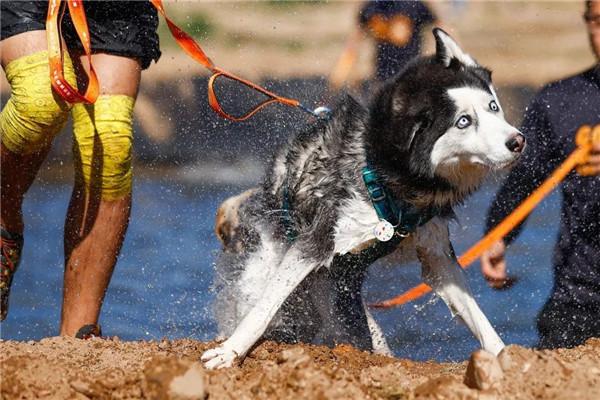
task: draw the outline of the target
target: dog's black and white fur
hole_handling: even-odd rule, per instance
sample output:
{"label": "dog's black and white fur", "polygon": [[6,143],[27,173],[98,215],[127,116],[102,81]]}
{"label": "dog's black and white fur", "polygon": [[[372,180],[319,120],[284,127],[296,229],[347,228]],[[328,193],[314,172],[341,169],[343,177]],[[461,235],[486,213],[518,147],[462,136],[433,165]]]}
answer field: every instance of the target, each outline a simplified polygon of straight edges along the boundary
{"label": "dog's black and white fur", "polygon": [[[331,264],[334,256],[358,251],[376,241],[373,230],[379,220],[368,195],[361,173],[368,159],[394,196],[423,209],[433,206],[448,209],[460,202],[478,187],[489,171],[508,167],[517,159],[524,146],[523,136],[505,120],[491,82],[491,73],[480,66],[442,30],[435,29],[436,55],[415,60],[398,76],[384,85],[368,110],[349,97],[337,107],[330,119],[316,123],[311,130],[297,136],[276,156],[262,188],[245,194],[238,211],[238,237],[245,243],[234,251],[224,252],[217,271],[220,289],[216,308],[222,334],[230,337],[217,347],[204,353],[202,359],[209,368],[227,367],[240,358],[265,334],[281,339],[328,343],[350,343],[361,348],[389,353],[380,330],[364,306],[360,293],[365,268],[339,267]],[[505,346],[472,297],[449,240],[448,221],[451,215],[441,215],[432,219],[403,241],[389,258],[399,262],[416,258],[421,262],[423,278],[447,304],[452,312],[461,318],[486,350],[496,354]],[[287,215],[283,205],[287,203],[296,238],[288,242],[282,220]]]}

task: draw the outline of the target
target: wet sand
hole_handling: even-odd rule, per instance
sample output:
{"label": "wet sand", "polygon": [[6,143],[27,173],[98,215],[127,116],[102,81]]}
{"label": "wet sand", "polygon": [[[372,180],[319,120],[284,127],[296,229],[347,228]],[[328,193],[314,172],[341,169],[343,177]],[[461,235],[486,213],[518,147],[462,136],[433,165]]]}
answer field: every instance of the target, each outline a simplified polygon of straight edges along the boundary
{"label": "wet sand", "polygon": [[116,339],[95,339],[84,341],[66,338],[50,338],[35,342],[0,341],[1,380],[1,399],[159,399],[163,398],[182,399],[204,398],[217,399],[407,399],[416,398],[489,399],[500,398],[523,399],[557,399],[561,398],[600,399],[600,339],[592,339],[579,348],[550,351],[535,351],[511,345],[499,358],[487,356],[481,351],[473,357],[477,360],[457,363],[416,362],[374,355],[344,345],[333,349],[319,346],[297,345],[283,345],[266,342],[255,348],[241,366],[217,371],[206,371],[197,361],[204,350],[215,344],[191,340],[126,342]]}

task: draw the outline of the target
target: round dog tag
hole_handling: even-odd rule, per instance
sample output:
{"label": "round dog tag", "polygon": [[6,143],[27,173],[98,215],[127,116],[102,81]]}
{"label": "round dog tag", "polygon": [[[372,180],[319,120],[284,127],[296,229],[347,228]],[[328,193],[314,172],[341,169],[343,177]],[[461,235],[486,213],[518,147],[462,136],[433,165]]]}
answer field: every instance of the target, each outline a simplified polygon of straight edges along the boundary
{"label": "round dog tag", "polygon": [[384,242],[389,241],[393,237],[394,233],[394,229],[393,225],[389,222],[385,220],[380,220],[378,224],[374,227],[374,234],[376,238],[380,241]]}

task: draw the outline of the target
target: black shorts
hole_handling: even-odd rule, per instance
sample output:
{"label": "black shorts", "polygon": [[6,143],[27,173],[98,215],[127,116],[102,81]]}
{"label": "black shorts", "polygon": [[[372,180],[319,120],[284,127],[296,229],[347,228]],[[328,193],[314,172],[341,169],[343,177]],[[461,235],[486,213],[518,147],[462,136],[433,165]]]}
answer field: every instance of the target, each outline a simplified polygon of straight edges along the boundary
{"label": "black shorts", "polygon": [[[91,38],[92,53],[104,53],[140,59],[143,69],[147,68],[153,60],[157,61],[161,54],[159,47],[159,39],[157,34],[158,18],[156,9],[147,1],[83,1]],[[48,6],[48,1],[1,1],[0,40],[25,32],[37,30],[46,30],[45,26]],[[62,33],[69,49],[83,50],[79,39],[67,11],[62,24]]]}

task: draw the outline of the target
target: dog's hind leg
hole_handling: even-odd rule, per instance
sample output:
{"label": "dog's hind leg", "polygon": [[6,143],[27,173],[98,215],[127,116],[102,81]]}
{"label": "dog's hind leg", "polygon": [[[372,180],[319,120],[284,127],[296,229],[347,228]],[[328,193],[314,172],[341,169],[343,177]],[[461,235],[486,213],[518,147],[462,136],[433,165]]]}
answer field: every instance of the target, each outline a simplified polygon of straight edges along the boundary
{"label": "dog's hind leg", "polygon": [[371,336],[373,351],[376,354],[380,354],[388,356],[394,356],[391,350],[389,347],[381,328],[372,315],[369,310],[367,305],[363,300],[363,306],[367,319],[368,326]]}
{"label": "dog's hind leg", "polygon": [[332,310],[334,314],[332,318],[336,320],[339,330],[336,335],[336,343],[349,343],[359,349],[369,351],[374,350],[372,339],[372,333],[368,321],[368,317],[362,296],[361,291],[366,272],[364,266],[334,260],[330,268],[330,278],[333,282],[332,303]]}
{"label": "dog's hind leg", "polygon": [[505,346],[503,342],[477,304],[467,284],[464,274],[457,261],[449,239],[447,222],[436,218],[427,224],[417,232],[417,254],[422,265],[422,273],[424,281],[431,286],[436,293],[443,299],[450,309],[453,315],[460,317],[480,343],[483,349],[497,355]]}
{"label": "dog's hind leg", "polygon": [[238,325],[232,336],[218,347],[207,351],[201,357],[207,368],[215,369],[231,366],[237,357],[243,357],[263,334],[279,309],[287,298],[306,276],[322,263],[306,256],[300,247],[297,241],[288,250],[280,263],[269,277],[269,287],[265,289],[260,298]]}

